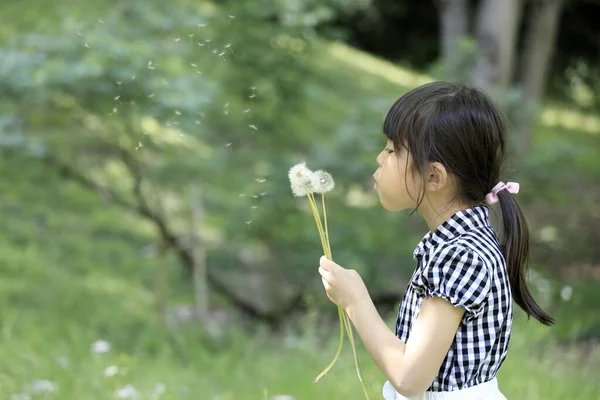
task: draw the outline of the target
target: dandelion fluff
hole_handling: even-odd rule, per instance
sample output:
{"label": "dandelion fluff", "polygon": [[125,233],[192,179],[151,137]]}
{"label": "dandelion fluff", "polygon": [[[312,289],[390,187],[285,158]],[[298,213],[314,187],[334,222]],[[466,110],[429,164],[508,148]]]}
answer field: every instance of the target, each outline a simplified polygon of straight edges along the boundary
{"label": "dandelion fluff", "polygon": [[316,175],[306,166],[305,162],[303,162],[293,166],[289,171],[289,178],[293,194],[297,197],[303,197],[315,191],[319,185],[319,181]]}
{"label": "dandelion fluff", "polygon": [[323,194],[329,192],[334,189],[335,185],[332,175],[327,172],[322,170],[317,170],[315,174],[318,180],[317,188],[314,192]]}

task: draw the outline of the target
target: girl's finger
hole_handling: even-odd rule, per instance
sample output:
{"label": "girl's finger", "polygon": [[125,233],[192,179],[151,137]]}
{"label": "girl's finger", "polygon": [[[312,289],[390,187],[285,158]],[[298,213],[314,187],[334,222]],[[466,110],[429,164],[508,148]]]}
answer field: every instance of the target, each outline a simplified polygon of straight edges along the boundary
{"label": "girl's finger", "polygon": [[330,272],[326,270],[322,267],[320,266],[318,270],[320,274],[323,278],[328,279],[330,276]]}

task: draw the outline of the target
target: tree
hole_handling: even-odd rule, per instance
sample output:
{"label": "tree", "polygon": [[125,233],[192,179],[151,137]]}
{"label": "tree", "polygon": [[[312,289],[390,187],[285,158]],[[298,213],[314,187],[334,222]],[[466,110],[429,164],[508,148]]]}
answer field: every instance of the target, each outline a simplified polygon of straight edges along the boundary
{"label": "tree", "polygon": [[439,8],[440,29],[440,52],[442,60],[444,60],[445,74],[450,80],[462,80],[460,77],[464,68],[462,60],[461,41],[469,35],[469,9],[467,0],[439,0],[437,4]]}
{"label": "tree", "polygon": [[528,19],[528,27],[525,37],[525,43],[521,58],[519,85],[523,91],[520,108],[525,111],[518,114],[518,119],[515,125],[515,146],[519,154],[527,154],[531,148],[531,133],[535,127],[535,105],[539,103],[544,93],[544,88],[546,84],[559,26],[559,20],[565,0],[535,0]]}
{"label": "tree", "polygon": [[[441,54],[443,62],[448,67],[450,79],[456,79],[464,65],[457,67],[457,60],[460,49],[457,45],[459,35],[467,35],[470,22],[474,25],[474,36],[477,46],[477,57],[472,69],[470,83],[492,95],[504,108],[515,128],[513,138],[511,143],[516,150],[513,154],[518,158],[529,151],[536,113],[536,107],[541,101],[558,30],[558,23],[564,0],[533,0],[532,10],[528,13],[523,51],[519,53],[517,47],[519,28],[524,5],[524,0],[479,0],[475,14],[470,11],[470,3],[460,0],[446,0],[438,2],[441,25]],[[474,21],[466,21],[466,16],[474,14]],[[515,100],[515,88],[519,94]]]}

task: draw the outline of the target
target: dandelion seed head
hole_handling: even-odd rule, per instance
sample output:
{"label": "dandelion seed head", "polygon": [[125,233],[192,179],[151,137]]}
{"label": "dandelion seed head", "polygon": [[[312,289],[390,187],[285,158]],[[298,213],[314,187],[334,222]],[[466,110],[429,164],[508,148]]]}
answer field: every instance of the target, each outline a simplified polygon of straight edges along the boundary
{"label": "dandelion seed head", "polygon": [[307,167],[305,161],[294,166],[290,169],[288,174],[293,194],[297,197],[303,197],[315,191],[319,185],[319,181],[316,175]]}
{"label": "dandelion seed head", "polygon": [[335,185],[332,175],[327,172],[322,170],[315,171],[315,174],[319,183],[315,192],[323,194],[329,192],[334,189]]}

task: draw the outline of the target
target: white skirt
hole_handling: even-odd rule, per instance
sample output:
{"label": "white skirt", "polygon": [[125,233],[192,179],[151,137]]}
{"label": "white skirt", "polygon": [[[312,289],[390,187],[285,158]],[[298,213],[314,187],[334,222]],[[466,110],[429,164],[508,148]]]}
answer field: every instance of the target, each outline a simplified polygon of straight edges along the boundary
{"label": "white skirt", "polygon": [[383,387],[383,396],[385,400],[507,400],[505,396],[499,391],[497,379],[495,378],[487,382],[464,389],[450,392],[426,392],[420,395],[408,398],[405,397],[398,393],[390,383],[386,381]]}

